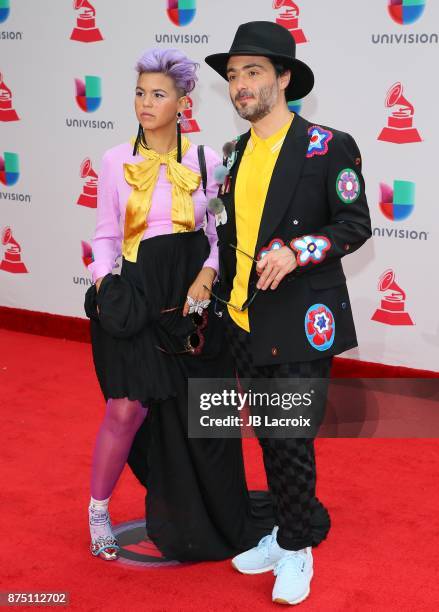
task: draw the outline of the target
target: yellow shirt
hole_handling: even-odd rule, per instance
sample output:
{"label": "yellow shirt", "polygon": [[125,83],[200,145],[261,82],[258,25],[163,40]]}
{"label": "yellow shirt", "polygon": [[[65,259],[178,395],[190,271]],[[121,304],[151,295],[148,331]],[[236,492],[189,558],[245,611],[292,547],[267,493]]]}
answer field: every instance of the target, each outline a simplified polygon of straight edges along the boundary
{"label": "yellow shirt", "polygon": [[[253,128],[241,161],[236,181],[235,194],[235,209],[237,240],[237,247],[242,251],[254,257],[261,219],[270,182],[279,153],[294,117],[294,114],[285,126],[265,140],[257,136]],[[237,267],[229,303],[240,307],[248,297],[248,284],[253,263],[251,259],[237,251]],[[228,310],[233,321],[246,331],[250,331],[248,311],[240,312],[228,306]]]}

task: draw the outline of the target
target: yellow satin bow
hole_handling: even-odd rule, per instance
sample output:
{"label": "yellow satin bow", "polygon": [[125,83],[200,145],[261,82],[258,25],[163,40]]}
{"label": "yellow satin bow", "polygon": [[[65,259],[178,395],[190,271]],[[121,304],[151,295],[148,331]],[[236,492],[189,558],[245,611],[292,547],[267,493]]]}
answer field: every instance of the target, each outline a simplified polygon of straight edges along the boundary
{"label": "yellow satin bow", "polygon": [[[177,162],[177,148],[165,154],[159,154],[150,149],[146,149],[140,145],[139,152],[146,160],[132,164],[124,163],[124,173],[126,182],[133,187],[126,208],[124,234],[122,252],[125,259],[132,262],[136,261],[139,244],[147,227],[147,219],[152,203],[152,197],[159,175],[161,163],[166,165],[166,176],[172,187],[172,221],[174,233],[193,231],[195,227],[195,219],[194,208],[191,194],[199,187],[201,179],[200,175]],[[182,158],[186,153],[192,144],[186,137],[182,137]]]}

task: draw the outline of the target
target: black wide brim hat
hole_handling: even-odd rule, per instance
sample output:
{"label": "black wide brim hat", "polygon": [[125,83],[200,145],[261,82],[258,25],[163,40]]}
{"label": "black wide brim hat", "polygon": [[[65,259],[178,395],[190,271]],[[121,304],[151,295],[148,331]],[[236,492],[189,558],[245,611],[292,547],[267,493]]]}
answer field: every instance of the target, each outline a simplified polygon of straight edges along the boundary
{"label": "black wide brim hat", "polygon": [[306,96],[312,89],[314,85],[314,75],[309,66],[296,58],[296,43],[293,37],[287,29],[273,22],[261,21],[255,21],[240,25],[236,33],[231,47],[228,53],[219,53],[211,55],[205,58],[206,63],[227,81],[227,66],[230,56],[261,56],[280,61],[285,68],[291,71],[291,80],[285,92],[288,101],[298,100]]}

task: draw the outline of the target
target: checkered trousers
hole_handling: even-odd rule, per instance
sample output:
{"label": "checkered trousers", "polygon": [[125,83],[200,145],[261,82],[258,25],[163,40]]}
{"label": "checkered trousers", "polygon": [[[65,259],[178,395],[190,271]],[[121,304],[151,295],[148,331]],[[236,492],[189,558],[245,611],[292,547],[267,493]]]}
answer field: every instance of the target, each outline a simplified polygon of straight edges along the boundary
{"label": "checkered trousers", "polygon": [[[315,497],[316,481],[316,471],[314,447],[314,440],[309,438],[259,438],[268,484],[273,500],[276,522],[279,527],[277,538],[279,545],[284,549],[297,550],[313,545],[312,522],[312,512],[318,502]],[[226,330],[237,373],[240,378],[328,378],[333,357],[320,359],[310,362],[299,362],[260,366],[255,366],[250,349],[250,335],[234,323],[228,314],[226,314]]]}

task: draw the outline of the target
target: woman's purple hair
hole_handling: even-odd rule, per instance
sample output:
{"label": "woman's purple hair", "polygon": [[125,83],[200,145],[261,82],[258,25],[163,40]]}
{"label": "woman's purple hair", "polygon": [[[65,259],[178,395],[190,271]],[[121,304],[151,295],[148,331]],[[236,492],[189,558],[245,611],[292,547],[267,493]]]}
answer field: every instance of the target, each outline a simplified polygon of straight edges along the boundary
{"label": "woman's purple hair", "polygon": [[191,60],[183,53],[176,49],[165,49],[153,48],[143,53],[136,65],[136,69],[139,74],[145,73],[162,73],[172,78],[177,89],[182,91],[186,94],[191,92],[195,87],[197,79],[196,71],[200,65]]}

